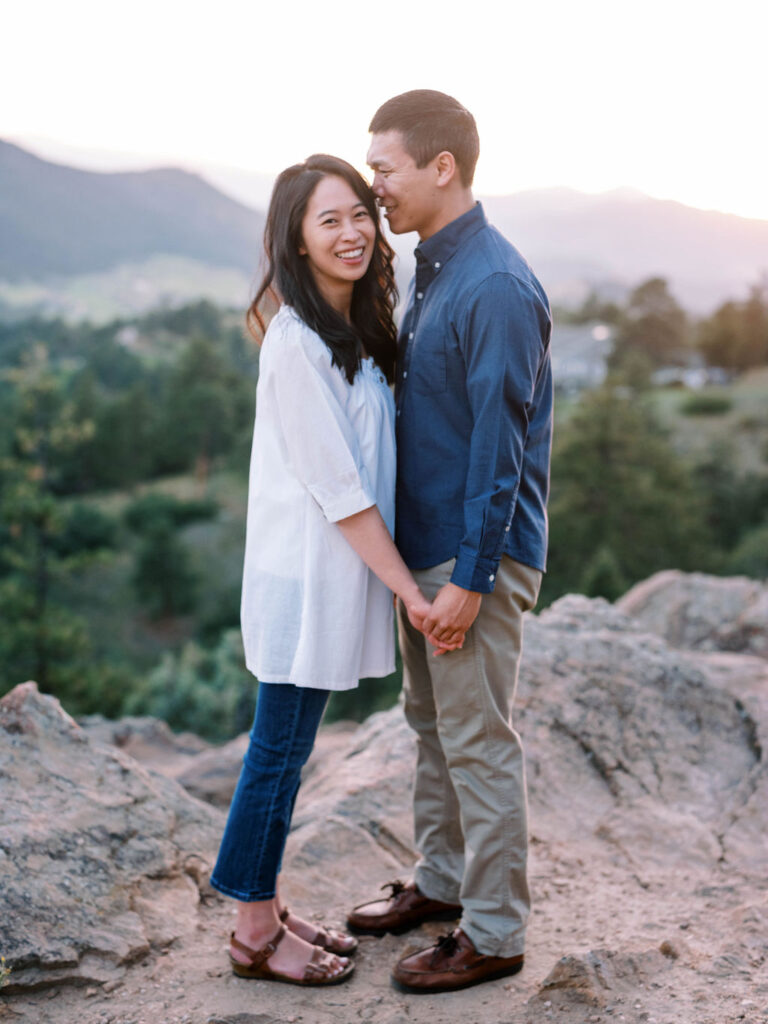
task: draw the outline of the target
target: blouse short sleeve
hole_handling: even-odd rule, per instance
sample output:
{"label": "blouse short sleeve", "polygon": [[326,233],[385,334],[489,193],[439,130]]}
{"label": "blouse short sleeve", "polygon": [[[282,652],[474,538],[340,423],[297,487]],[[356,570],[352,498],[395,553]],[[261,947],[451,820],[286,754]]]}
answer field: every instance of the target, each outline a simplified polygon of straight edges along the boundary
{"label": "blouse short sleeve", "polygon": [[332,365],[330,353],[324,343],[297,318],[288,316],[280,333],[272,337],[268,353],[262,353],[262,372],[267,354],[276,413],[292,470],[320,507],[328,522],[335,522],[375,505],[373,491],[362,459],[356,434],[342,404],[346,381],[340,370]]}

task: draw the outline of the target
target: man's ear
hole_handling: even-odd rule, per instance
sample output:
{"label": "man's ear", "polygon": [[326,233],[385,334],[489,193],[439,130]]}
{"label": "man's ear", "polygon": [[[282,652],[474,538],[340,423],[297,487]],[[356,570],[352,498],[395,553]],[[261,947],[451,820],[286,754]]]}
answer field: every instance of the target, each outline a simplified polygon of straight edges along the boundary
{"label": "man's ear", "polygon": [[438,187],[445,187],[454,179],[457,171],[455,158],[450,151],[441,151],[435,159],[435,165],[437,172],[437,179],[436,183]]}

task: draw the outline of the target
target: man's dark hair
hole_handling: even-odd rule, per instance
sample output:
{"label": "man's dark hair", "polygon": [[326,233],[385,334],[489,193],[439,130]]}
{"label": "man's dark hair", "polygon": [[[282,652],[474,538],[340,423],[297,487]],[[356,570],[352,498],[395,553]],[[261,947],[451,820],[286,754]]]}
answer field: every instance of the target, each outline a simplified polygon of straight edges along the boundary
{"label": "man's dark hair", "polygon": [[479,153],[479,138],[474,118],[468,110],[452,97],[438,91],[424,89],[405,92],[385,102],[376,112],[369,127],[371,133],[398,131],[402,135],[404,148],[414,160],[418,168],[423,168],[442,151],[449,151],[454,157],[464,187],[471,186]]}

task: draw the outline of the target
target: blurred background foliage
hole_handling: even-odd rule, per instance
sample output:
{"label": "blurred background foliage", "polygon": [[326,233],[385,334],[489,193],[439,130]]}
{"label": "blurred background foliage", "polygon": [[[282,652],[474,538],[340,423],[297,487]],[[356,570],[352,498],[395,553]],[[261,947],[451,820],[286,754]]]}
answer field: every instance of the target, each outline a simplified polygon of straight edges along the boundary
{"label": "blurred background foliage", "polygon": [[[257,683],[244,667],[239,629],[239,600],[258,349],[244,331],[241,314],[202,302],[100,326],[34,318],[0,325],[0,694],[28,677],[61,699],[70,713],[152,714],[218,742],[249,728]],[[572,590],[613,600],[636,582],[663,568],[768,577],[768,289],[762,281],[745,300],[726,302],[709,317],[694,319],[679,306],[661,277],[640,283],[622,304],[591,294],[578,309],[555,310],[554,352],[558,326],[598,325],[612,337],[600,381],[587,389],[558,386],[552,472],[550,560],[539,607]],[[394,702],[401,683],[399,670],[387,680],[365,680],[358,690],[333,696],[327,718],[363,717]]]}

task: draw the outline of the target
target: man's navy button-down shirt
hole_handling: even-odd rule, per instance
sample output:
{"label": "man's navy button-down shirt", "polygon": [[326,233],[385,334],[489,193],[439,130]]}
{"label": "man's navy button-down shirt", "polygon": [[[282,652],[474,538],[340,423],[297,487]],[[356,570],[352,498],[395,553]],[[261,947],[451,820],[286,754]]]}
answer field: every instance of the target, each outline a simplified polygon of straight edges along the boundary
{"label": "man's navy button-down shirt", "polygon": [[543,572],[546,563],[549,472],[553,399],[550,354],[551,320],[547,296],[520,253],[487,221],[480,203],[416,247],[417,264],[400,333],[396,389],[398,464],[396,520],[396,542],[409,568],[427,568],[456,557],[451,582],[467,590],[491,592],[502,553]]}

